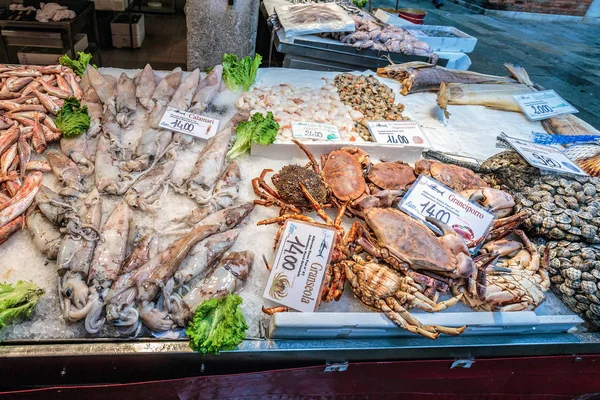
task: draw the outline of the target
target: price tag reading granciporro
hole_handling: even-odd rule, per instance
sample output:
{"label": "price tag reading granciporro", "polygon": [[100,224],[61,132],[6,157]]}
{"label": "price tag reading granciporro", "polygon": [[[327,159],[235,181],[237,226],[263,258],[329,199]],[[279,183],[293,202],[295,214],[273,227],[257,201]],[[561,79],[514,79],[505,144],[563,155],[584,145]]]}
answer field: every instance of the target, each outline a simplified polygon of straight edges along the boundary
{"label": "price tag reading granciporro", "polygon": [[166,129],[186,134],[203,139],[208,139],[214,136],[217,132],[219,121],[211,118],[188,112],[179,110],[168,106],[159,124],[160,127]]}
{"label": "price tag reading granciporro", "polygon": [[586,175],[588,174],[566,156],[557,148],[550,146],[538,144],[532,142],[511,137],[504,134],[500,137],[507,142],[531,165],[540,169],[566,174]]}
{"label": "price tag reading granciporro", "polygon": [[332,229],[295,220],[288,220],[280,237],[275,259],[263,296],[268,299],[302,312],[314,312],[319,302],[322,282],[328,265],[336,231]]}
{"label": "price tag reading granciporro", "polygon": [[443,233],[436,226],[426,221],[426,217],[434,218],[451,227],[467,241],[475,241],[487,234],[495,217],[494,215],[478,205],[471,202],[439,182],[425,175],[421,175],[403,198],[399,208],[415,218],[423,222],[438,233]]}

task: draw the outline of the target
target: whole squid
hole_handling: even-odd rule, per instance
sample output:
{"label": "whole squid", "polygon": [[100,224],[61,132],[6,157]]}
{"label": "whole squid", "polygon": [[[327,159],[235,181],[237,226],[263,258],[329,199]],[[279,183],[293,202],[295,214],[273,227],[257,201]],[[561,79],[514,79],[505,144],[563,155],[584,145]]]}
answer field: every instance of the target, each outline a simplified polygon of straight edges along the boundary
{"label": "whole squid", "polygon": [[[91,308],[92,304],[89,300],[89,291],[87,280],[90,264],[98,239],[92,240],[65,234],[61,242],[57,256],[57,267],[59,275],[58,287],[61,307],[65,321],[76,321],[85,317]],[[80,211],[82,223],[93,227],[99,230],[102,213],[102,201],[97,190],[93,190],[86,198]]]}
{"label": "whole squid", "polygon": [[102,228],[100,241],[99,241],[93,256],[89,271],[88,280],[90,291],[90,300],[93,304],[91,305],[90,310],[86,316],[85,325],[86,330],[90,333],[97,333],[104,324],[105,319],[100,317],[104,304],[104,300],[108,292],[114,281],[118,278],[121,265],[125,259],[126,253],[127,237],[129,233],[129,225],[130,221],[128,205],[122,200],[115,208],[109,216]]}
{"label": "whole squid", "polygon": [[26,225],[27,229],[31,234],[33,243],[40,252],[47,258],[54,261],[57,257],[63,235],[56,226],[49,221],[38,208],[31,207],[32,211],[27,213],[26,220]]}
{"label": "whole squid", "polygon": [[175,165],[175,151],[172,150],[167,153],[166,159],[161,163],[157,165],[142,177],[135,182],[128,190],[125,195],[125,200],[132,208],[144,211],[152,210],[156,210],[165,194],[168,188],[167,181],[173,170]]}
{"label": "whole squid", "polygon": [[154,91],[156,87],[155,76],[151,66],[148,63],[140,73],[138,81],[136,83],[136,90],[135,95],[141,105],[149,111],[153,108],[154,104],[151,98]]}
{"label": "whole squid", "polygon": [[82,173],[76,163],[71,160],[66,154],[59,150],[50,149],[45,152],[53,172],[59,180],[65,187],[58,194],[70,196],[78,196],[80,193],[86,191],[82,183],[83,179]]}
{"label": "whole squid", "polygon": [[220,260],[220,262],[183,297],[182,302],[173,302],[180,307],[172,313],[172,317],[179,326],[185,327],[189,321],[193,318],[196,308],[206,300],[213,298],[222,298],[231,293],[239,292],[245,283],[251,271],[254,261],[254,253],[250,251],[243,251],[241,252],[232,252]]}
{"label": "whole squid", "polygon": [[156,163],[161,156],[166,152],[168,147],[171,142],[173,135],[172,131],[161,129],[149,129],[142,137],[136,148],[134,156],[131,160],[122,163],[121,168],[125,171],[133,172],[134,171],[142,171],[148,169],[152,164]]}
{"label": "whole squid", "polygon": [[198,84],[198,89],[194,95],[191,103],[191,107],[189,111],[195,113],[203,113],[218,93],[222,80],[222,72],[223,70],[222,65],[216,65],[210,73],[206,76],[207,77]]}
{"label": "whole squid", "polygon": [[116,107],[117,115],[116,119],[120,126],[125,127],[129,126],[131,122],[130,117],[136,111],[137,103],[135,93],[136,88],[133,80],[124,73],[122,73],[119,78],[117,85]]}
{"label": "whole squid", "polygon": [[86,72],[90,84],[94,89],[103,106],[104,111],[109,111],[112,115],[116,115],[116,98],[117,94],[115,86],[104,76],[91,66],[87,67]]}

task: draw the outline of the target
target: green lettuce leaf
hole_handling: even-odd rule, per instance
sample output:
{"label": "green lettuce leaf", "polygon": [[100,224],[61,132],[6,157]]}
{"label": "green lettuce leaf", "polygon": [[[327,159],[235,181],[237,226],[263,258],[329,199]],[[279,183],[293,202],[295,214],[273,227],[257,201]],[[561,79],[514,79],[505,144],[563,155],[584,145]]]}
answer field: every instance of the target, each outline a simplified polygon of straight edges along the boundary
{"label": "green lettuce leaf", "polygon": [[77,136],[87,131],[90,125],[90,117],[89,117],[87,105],[81,106],[79,100],[74,97],[72,97],[65,100],[62,107],[57,113],[57,117],[55,123],[58,129],[62,132],[64,137],[69,138]]}
{"label": "green lettuce leaf", "polygon": [[254,82],[256,77],[257,72],[263,58],[257,53],[254,58],[249,56],[239,60],[235,54],[223,54],[222,60],[223,72],[223,78],[229,89],[235,92],[243,90],[244,91],[248,91]]}
{"label": "green lettuce leaf", "polygon": [[266,117],[261,113],[254,113],[251,117],[249,121],[241,121],[236,127],[236,141],[226,155],[232,159],[249,152],[253,143],[267,146],[274,142],[280,126],[274,119],[272,112],[268,112]]}
{"label": "green lettuce leaf", "polygon": [[[91,54],[82,52],[77,52],[78,59],[76,60],[71,59],[68,55],[64,55],[59,58],[59,63],[64,66],[70,67],[77,75],[82,76],[91,60],[92,56]],[[96,66],[92,64],[93,67],[96,68]]]}
{"label": "green lettuce leaf", "polygon": [[234,349],[246,336],[246,331],[248,328],[245,318],[238,306],[242,303],[241,297],[237,295],[231,294],[226,297],[221,299],[213,298],[205,301],[196,309],[195,314],[186,331],[186,333],[190,340],[189,344],[192,349],[204,353],[214,353],[218,354],[220,350]]}
{"label": "green lettuce leaf", "polygon": [[6,283],[0,283],[0,329],[6,326],[19,318],[29,318],[38,301],[45,292],[32,282],[28,282],[18,281],[14,286]]}

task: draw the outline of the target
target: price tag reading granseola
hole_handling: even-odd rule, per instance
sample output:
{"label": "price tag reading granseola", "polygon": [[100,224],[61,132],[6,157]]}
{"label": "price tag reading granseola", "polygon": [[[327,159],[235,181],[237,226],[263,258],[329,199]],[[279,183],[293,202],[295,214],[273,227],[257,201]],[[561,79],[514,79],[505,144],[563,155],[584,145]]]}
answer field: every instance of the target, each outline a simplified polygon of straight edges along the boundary
{"label": "price tag reading granseola", "polygon": [[273,266],[263,296],[268,299],[302,312],[314,312],[319,303],[321,287],[328,264],[336,233],[334,229],[295,220],[288,220],[280,237]]}
{"label": "price tag reading granseola", "polygon": [[403,198],[399,208],[413,217],[423,222],[438,234],[442,234],[441,229],[426,221],[426,217],[434,218],[449,226],[467,241],[476,241],[488,233],[495,216],[480,206],[471,202],[443,184],[425,175],[421,175]]}
{"label": "price tag reading granseola", "polygon": [[217,120],[174,108],[168,106],[159,124],[160,127],[166,129],[190,135],[199,138],[208,139],[214,136],[217,132],[219,124],[219,120]]}
{"label": "price tag reading granseola", "polygon": [[552,146],[537,144],[533,142],[515,138],[502,134],[501,139],[507,142],[531,165],[540,169],[565,174],[589,175],[579,167],[576,163],[571,160],[559,149]]}

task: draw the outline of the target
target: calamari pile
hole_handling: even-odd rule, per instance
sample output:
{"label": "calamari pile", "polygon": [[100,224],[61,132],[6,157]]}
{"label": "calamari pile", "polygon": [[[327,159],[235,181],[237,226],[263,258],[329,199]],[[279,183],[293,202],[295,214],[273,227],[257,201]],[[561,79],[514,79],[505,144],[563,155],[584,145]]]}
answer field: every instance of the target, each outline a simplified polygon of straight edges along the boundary
{"label": "calamari pile", "polygon": [[[434,339],[440,334],[459,335],[467,327],[425,326],[406,310],[413,307],[429,312],[442,311],[462,301],[474,310],[491,311],[535,310],[545,299],[544,293],[551,285],[540,254],[524,232],[516,229],[527,214],[514,212],[515,201],[509,193],[492,188],[477,174],[466,168],[425,159],[418,160],[413,168],[401,161],[372,164],[369,154],[359,148],[345,147],[324,155],[321,167],[305,146],[296,141],[310,161],[306,166],[288,165],[271,177],[273,188],[266,181],[266,175],[273,170],[266,169],[252,182],[257,199],[255,203],[264,206],[278,206],[281,210],[280,216],[260,221],[258,225],[283,224],[289,219],[297,219],[335,228],[337,233],[321,296],[323,302],[338,301],[342,296],[345,281],[348,280],[355,296],[367,307],[381,311],[395,323],[408,331]],[[498,217],[489,233],[480,242],[464,237],[449,226],[436,219],[427,219],[443,233],[439,238],[427,226],[394,207],[419,175],[430,176],[457,191],[465,198],[480,204]],[[344,214],[364,219],[365,224],[355,221],[348,231],[341,224]],[[316,211],[321,221],[299,214],[305,211]],[[263,309],[268,314],[288,310],[285,306]],[[472,259],[469,249],[482,244],[479,254]],[[322,209],[337,208],[337,215],[334,220]],[[438,302],[439,294],[450,293],[452,298]],[[518,240],[505,238],[513,232]]]}
{"label": "calamari pile", "polygon": [[355,23],[356,31],[351,33],[327,33],[320,35],[323,37],[330,37],[357,48],[379,50],[412,55],[430,57],[431,62],[434,64],[438,61],[438,56],[428,44],[416,38],[404,29],[389,25],[381,24],[373,20],[364,18],[359,16],[353,16]]}
{"label": "calamari pile", "polygon": [[[222,66],[217,66],[201,81],[199,69],[186,75],[178,68],[160,79],[149,65],[132,79],[124,73],[117,79],[88,67],[81,81],[82,102],[88,106],[92,122],[87,133],[72,139],[62,138],[59,148],[47,149],[46,156],[58,183],[54,188],[42,183],[42,172],[26,175],[21,188],[10,201],[19,206],[4,206],[0,215],[3,219],[35,202],[28,210],[26,225],[36,246],[48,260],[56,260],[59,300],[62,316],[67,323],[85,320],[85,329],[92,334],[98,333],[107,322],[123,335],[138,335],[143,325],[153,333],[185,327],[199,304],[213,296],[223,296],[240,289],[246,280],[254,260],[254,254],[248,251],[228,252],[240,234],[240,224],[253,209],[253,203],[233,204],[238,197],[239,167],[235,162],[226,163],[226,153],[233,134],[232,126],[248,116],[239,113],[195,154],[196,163],[186,177],[172,178],[179,154],[194,144],[194,138],[158,128],[158,123],[167,107],[202,113],[213,100],[221,87]],[[157,213],[162,206],[162,200],[171,186],[174,192],[194,201],[198,206],[182,219],[169,223],[159,233],[154,226],[145,226],[139,223]],[[161,249],[157,243],[168,239],[169,243]]]}
{"label": "calamari pile", "polygon": [[332,124],[338,128],[342,141],[364,141],[355,128],[355,122],[364,118],[362,113],[343,103],[333,82],[325,80],[325,84],[320,89],[304,88],[297,88],[288,84],[283,84],[261,88],[255,88],[251,91],[243,94],[236,102],[238,109],[244,111],[248,111],[252,113],[265,113],[271,111],[279,125],[278,140],[292,140],[292,123],[309,121]]}
{"label": "calamari pile", "polygon": [[371,75],[367,76],[365,75],[340,74],[335,77],[334,81],[342,102],[363,114],[364,118],[356,122],[355,126],[361,137],[366,141],[372,141],[373,139],[368,130],[367,121],[388,120],[400,120],[409,119],[402,116],[402,112],[405,107],[401,104],[395,104],[395,96],[391,89]]}

